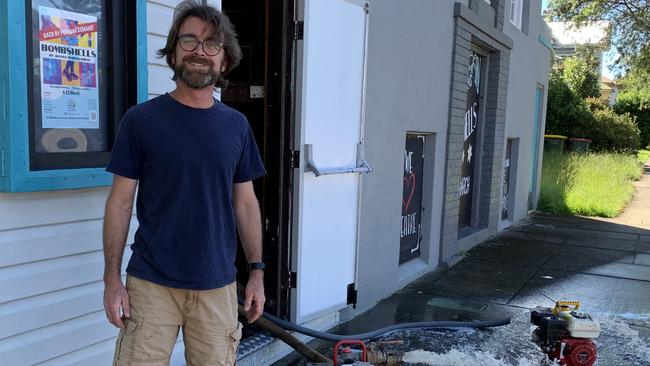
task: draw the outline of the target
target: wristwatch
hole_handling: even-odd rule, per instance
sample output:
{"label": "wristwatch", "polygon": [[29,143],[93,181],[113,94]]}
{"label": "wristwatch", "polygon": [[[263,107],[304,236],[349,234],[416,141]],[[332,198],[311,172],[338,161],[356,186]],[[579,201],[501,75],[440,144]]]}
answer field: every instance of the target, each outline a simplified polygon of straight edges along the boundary
{"label": "wristwatch", "polygon": [[252,262],[248,264],[249,272],[253,270],[265,270],[265,263],[260,261],[261,262]]}

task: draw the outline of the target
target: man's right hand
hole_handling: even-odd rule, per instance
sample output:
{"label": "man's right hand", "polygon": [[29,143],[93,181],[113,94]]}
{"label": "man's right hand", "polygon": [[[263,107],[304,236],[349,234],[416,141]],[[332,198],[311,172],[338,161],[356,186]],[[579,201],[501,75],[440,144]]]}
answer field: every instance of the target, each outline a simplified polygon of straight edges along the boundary
{"label": "man's right hand", "polygon": [[129,299],[128,294],[121,280],[117,279],[118,280],[105,280],[104,301],[104,308],[109,322],[115,326],[121,329],[125,328],[122,315],[127,318],[130,317]]}

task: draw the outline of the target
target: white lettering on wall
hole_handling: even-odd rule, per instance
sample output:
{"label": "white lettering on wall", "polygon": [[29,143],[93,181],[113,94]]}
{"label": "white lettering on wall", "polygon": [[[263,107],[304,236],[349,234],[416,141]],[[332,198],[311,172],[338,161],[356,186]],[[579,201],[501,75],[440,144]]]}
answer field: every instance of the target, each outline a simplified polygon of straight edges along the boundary
{"label": "white lettering on wall", "polygon": [[411,174],[412,172],[412,158],[413,152],[411,151],[406,151],[405,149],[404,156],[404,172],[407,174]]}
{"label": "white lettering on wall", "polygon": [[477,127],[477,109],[478,105],[476,101],[467,111],[464,118],[464,142],[468,139]]}
{"label": "white lettering on wall", "polygon": [[417,213],[413,213],[405,216],[402,216],[401,229],[401,234],[400,238],[410,235],[417,233],[416,218]]}
{"label": "white lettering on wall", "polygon": [[470,192],[471,182],[471,177],[467,176],[468,177],[462,177],[461,180],[459,187],[459,196],[463,196],[469,193]]}

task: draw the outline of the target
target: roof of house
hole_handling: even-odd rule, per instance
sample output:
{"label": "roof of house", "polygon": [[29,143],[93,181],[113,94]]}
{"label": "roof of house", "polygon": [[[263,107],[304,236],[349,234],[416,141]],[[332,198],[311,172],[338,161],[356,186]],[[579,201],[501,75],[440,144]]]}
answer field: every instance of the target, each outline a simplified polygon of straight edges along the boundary
{"label": "roof of house", "polygon": [[563,22],[546,22],[551,29],[554,41],[560,45],[579,45],[592,44],[592,45],[604,43],[608,40],[608,34],[609,22],[605,21],[598,21],[578,28],[571,23]]}

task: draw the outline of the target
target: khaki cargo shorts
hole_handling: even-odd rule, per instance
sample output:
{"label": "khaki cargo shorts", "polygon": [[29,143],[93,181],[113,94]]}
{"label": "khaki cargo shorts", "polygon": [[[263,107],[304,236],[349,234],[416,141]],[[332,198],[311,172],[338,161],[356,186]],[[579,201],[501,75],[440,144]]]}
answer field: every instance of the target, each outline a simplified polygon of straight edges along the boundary
{"label": "khaki cargo shorts", "polygon": [[180,329],[182,329],[187,366],[235,365],[237,351],[241,335],[242,327],[238,320],[236,286],[235,282],[218,289],[200,291],[171,288],[163,286],[128,275],[126,287],[129,297],[131,317],[125,320],[125,329],[121,330],[117,340],[113,366],[129,365],[148,366],[169,365],[170,357]]}

